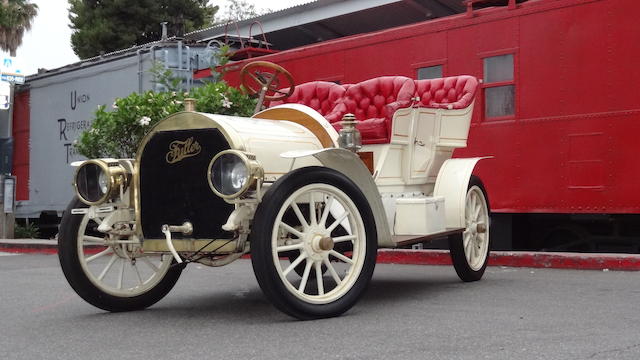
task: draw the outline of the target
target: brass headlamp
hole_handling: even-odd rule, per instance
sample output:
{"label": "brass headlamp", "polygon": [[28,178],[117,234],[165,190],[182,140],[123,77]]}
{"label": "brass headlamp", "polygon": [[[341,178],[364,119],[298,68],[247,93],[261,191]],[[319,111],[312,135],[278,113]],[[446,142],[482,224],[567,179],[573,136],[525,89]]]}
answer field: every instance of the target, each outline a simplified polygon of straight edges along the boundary
{"label": "brass headlamp", "polygon": [[118,196],[121,188],[126,189],[129,179],[129,175],[125,168],[117,161],[109,162],[102,160],[95,159],[84,162],[77,168],[74,180],[74,187],[79,198],[83,202],[88,205],[98,205],[103,203]]}
{"label": "brass headlamp", "polygon": [[250,190],[255,188],[259,179],[262,179],[264,172],[262,167],[256,159],[256,155],[236,150],[226,150],[217,154],[211,161],[208,168],[208,180],[210,187],[215,194],[226,200],[230,200],[240,197]]}

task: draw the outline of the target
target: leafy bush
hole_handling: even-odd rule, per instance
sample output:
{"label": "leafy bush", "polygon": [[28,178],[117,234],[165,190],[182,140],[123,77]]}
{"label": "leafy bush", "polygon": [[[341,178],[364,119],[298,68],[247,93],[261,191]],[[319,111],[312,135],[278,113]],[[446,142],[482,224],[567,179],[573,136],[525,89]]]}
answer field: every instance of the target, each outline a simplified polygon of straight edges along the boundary
{"label": "leafy bush", "polygon": [[81,134],[75,144],[78,153],[88,158],[112,157],[117,158],[131,158],[135,157],[139,143],[155,124],[169,115],[184,110],[184,99],[188,97],[195,98],[197,111],[211,113],[240,116],[250,116],[255,106],[255,101],[242,93],[239,89],[231,87],[223,81],[206,83],[203,87],[193,88],[190,93],[178,92],[156,92],[148,91],[142,94],[134,93],[124,98],[116,99],[111,109],[101,105],[97,110],[91,128]]}
{"label": "leafy bush", "polygon": [[38,227],[34,223],[29,223],[24,226],[16,223],[14,230],[14,237],[18,239],[37,238],[40,236]]}

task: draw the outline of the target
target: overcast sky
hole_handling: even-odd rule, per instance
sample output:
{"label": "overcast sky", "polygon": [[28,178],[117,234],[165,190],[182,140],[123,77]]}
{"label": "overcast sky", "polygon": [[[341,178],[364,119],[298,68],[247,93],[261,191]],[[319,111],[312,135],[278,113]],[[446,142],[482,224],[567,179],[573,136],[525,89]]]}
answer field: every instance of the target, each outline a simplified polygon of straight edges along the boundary
{"label": "overcast sky", "polygon": [[[25,34],[22,45],[17,51],[16,59],[18,68],[25,74],[36,73],[38,68],[54,69],[80,60],[71,50],[70,41],[71,31],[69,27],[68,10],[68,0],[31,0],[39,6],[38,14],[34,21],[31,31]],[[268,8],[272,10],[276,10],[312,1],[310,0],[248,0],[259,8]],[[214,5],[220,5],[224,8],[226,0],[213,0],[209,2]],[[9,54],[1,53],[3,58]]]}

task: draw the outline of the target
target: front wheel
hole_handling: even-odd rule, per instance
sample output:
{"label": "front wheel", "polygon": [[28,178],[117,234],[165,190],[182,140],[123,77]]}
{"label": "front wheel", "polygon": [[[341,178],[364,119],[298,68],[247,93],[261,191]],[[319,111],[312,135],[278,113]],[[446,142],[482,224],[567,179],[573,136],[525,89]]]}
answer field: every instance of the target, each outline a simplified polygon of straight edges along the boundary
{"label": "front wheel", "polygon": [[452,236],[449,239],[450,253],[455,270],[461,280],[468,282],[480,280],[485,272],[489,256],[490,242],[489,231],[490,227],[489,208],[488,199],[483,185],[480,179],[476,176],[472,176],[469,182],[465,203],[465,215],[466,227],[462,235]]}
{"label": "front wheel", "polygon": [[77,294],[89,303],[101,309],[114,312],[144,309],[152,305],[164,297],[174,286],[182,271],[180,267],[172,266],[172,257],[166,255],[146,254],[142,252],[141,245],[132,237],[123,237],[107,235],[97,232],[96,228],[103,220],[105,215],[93,214],[72,214],[70,210],[88,207],[75,197],[69,205],[61,221],[58,242],[59,258],[64,275]]}
{"label": "front wheel", "polygon": [[256,278],[266,297],[281,311],[302,320],[331,317],[340,315],[352,307],[364,292],[374,271],[377,246],[377,234],[372,212],[366,199],[358,187],[344,175],[331,169],[318,167],[297,169],[275,182],[265,195],[255,214],[251,237],[252,263]]}

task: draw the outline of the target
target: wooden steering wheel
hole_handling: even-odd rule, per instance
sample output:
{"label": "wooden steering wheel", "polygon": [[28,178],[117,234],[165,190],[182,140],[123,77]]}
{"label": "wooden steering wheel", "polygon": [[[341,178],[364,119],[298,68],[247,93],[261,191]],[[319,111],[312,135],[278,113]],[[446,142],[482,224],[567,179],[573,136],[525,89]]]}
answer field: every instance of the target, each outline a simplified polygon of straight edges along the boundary
{"label": "wooden steering wheel", "polygon": [[[254,61],[244,66],[241,71],[240,78],[241,83],[251,96],[259,93],[259,105],[265,100],[273,101],[280,100],[289,97],[293,93],[295,86],[292,75],[284,68],[276,64],[265,61]],[[281,91],[281,89],[287,87],[289,91]]]}

